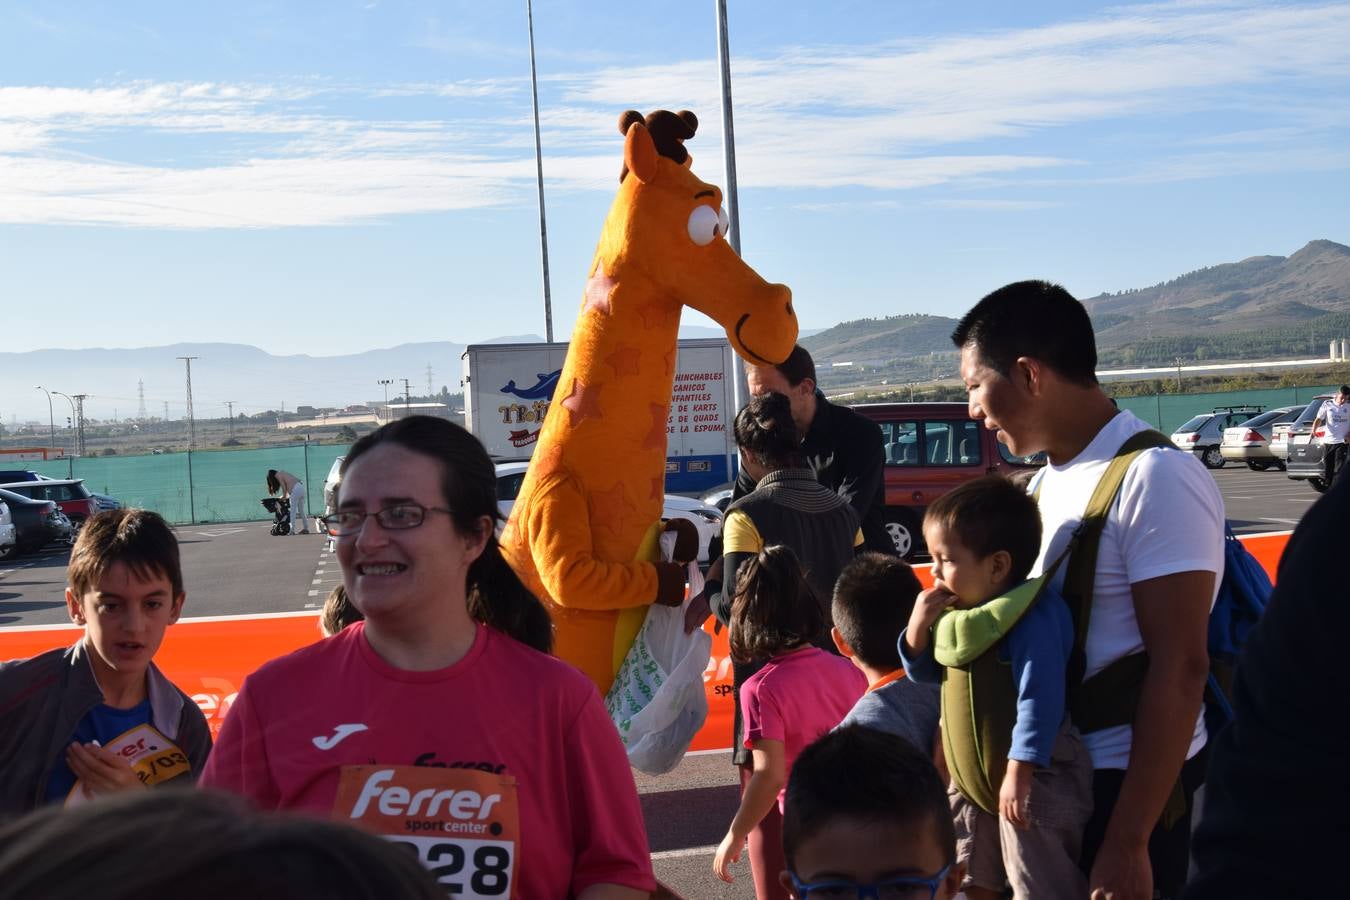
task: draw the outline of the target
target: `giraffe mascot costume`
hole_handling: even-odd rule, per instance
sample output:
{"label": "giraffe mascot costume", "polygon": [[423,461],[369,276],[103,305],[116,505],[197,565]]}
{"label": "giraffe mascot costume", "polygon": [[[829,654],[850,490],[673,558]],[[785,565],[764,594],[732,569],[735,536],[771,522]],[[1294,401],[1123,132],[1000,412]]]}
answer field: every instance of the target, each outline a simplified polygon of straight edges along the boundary
{"label": "giraffe mascot costume", "polygon": [[[681,311],[686,304],[721,323],[735,352],[753,364],[775,364],[790,355],[798,333],[789,288],[764,281],[727,244],[721,191],[693,175],[683,141],[693,136],[698,123],[693,113],[661,111],[646,116],[626,111],[618,123],[626,145],[619,191],[605,222],[554,401],[546,417],[531,464],[502,535],[502,551],[527,586],[548,605],[555,624],[555,653],[587,674],[602,694],[607,692],[652,603],[679,605],[684,596],[686,566],[659,561],[658,541],[661,531],[693,526],[680,520],[662,524],[667,433]],[[677,542],[676,560],[692,560],[697,542],[684,533]]]}

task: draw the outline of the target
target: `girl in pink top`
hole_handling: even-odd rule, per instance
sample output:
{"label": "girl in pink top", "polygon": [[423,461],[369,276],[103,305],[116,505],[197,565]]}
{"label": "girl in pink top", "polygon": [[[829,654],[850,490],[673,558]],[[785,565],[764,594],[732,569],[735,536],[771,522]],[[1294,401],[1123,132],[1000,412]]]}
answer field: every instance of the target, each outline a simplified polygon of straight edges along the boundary
{"label": "girl in pink top", "polygon": [[[730,619],[729,638],[732,658],[739,662],[769,661],[740,687],[740,699],[746,728],[743,740],[752,753],[753,772],[743,792],[739,808],[714,857],[713,871],[723,881],[733,881],[727,865],[738,860],[747,838],[776,802],[782,809],[784,791],[793,761],[807,745],[837,725],[867,689],[866,677],[847,660],[812,646],[829,628],[795,554],[788,546],[767,546],[743,567],[735,592]],[[759,900],[789,896],[778,880],[786,865],[781,846],[752,841],[748,854]]]}

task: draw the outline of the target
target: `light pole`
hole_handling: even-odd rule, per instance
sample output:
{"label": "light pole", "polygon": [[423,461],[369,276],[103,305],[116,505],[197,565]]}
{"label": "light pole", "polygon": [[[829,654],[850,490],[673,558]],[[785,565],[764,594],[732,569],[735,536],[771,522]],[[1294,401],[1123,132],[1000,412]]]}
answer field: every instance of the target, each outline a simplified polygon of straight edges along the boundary
{"label": "light pole", "polygon": [[47,396],[49,404],[49,442],[54,450],[55,447],[54,428],[54,415],[52,406],[51,393],[42,386],[39,385],[34,388],[44,392]]}
{"label": "light pole", "polygon": [[389,385],[393,383],[393,379],[381,379],[377,382],[384,388],[384,415],[387,421],[389,417],[389,410],[388,391]]}
{"label": "light pole", "polygon": [[546,332],[546,341],[553,343],[553,326],[548,255],[540,130],[536,67],[533,30],[532,3],[527,0],[527,24],[529,36],[531,79],[536,159],[538,203],[539,209],[542,269]]}
{"label": "light pole", "polygon": [[[70,420],[71,422],[72,434],[76,421],[75,401],[68,395],[59,391],[52,391],[50,393],[65,397],[70,404],[72,415]],[[73,479],[73,458],[75,453],[73,440],[71,453],[68,456],[68,477]]]}

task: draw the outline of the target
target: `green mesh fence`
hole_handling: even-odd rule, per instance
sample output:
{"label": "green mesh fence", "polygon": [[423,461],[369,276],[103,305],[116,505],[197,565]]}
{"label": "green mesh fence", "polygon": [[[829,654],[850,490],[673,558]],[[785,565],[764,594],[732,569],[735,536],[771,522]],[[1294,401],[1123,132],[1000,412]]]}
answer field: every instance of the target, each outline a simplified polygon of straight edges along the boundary
{"label": "green mesh fence", "polygon": [[1302,387],[1251,390],[1197,394],[1159,395],[1116,398],[1121,409],[1127,409],[1165,434],[1171,434],[1179,426],[1195,416],[1223,406],[1258,405],[1268,409],[1308,404],[1316,395],[1334,393],[1340,386]]}
{"label": "green mesh fence", "polygon": [[334,460],[345,453],[347,445],[300,444],[290,447],[247,450],[226,450],[139,456],[93,457],[33,464],[33,471],[56,478],[82,478],[90,490],[114,497],[125,505],[153,509],[175,524],[244,521],[271,518],[259,501],[267,495],[265,480],[267,469],[283,469],[296,475],[305,482],[307,514],[316,515],[323,513],[322,485]]}

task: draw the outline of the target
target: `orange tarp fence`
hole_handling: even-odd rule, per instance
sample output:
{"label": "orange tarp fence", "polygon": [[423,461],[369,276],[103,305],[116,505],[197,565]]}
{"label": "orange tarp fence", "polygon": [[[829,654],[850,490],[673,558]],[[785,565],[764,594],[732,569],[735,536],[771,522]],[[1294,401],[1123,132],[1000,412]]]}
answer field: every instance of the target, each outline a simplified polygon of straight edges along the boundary
{"label": "orange tarp fence", "polygon": [[[184,619],[169,629],[155,661],[166,675],[200,705],[214,735],[245,676],[266,662],[320,639],[316,614],[303,613],[252,617]],[[691,744],[690,751],[724,750],[730,746],[733,726],[733,682],[726,629],[713,635],[712,656],[704,676],[709,705],[708,719]],[[73,625],[0,629],[0,660],[22,659],[55,647],[69,645],[76,640],[81,631]],[[1278,562],[1289,534],[1283,533],[1241,539],[1274,580]],[[932,584],[931,568],[927,565],[914,567],[924,586]],[[704,627],[712,632],[712,619]]]}

